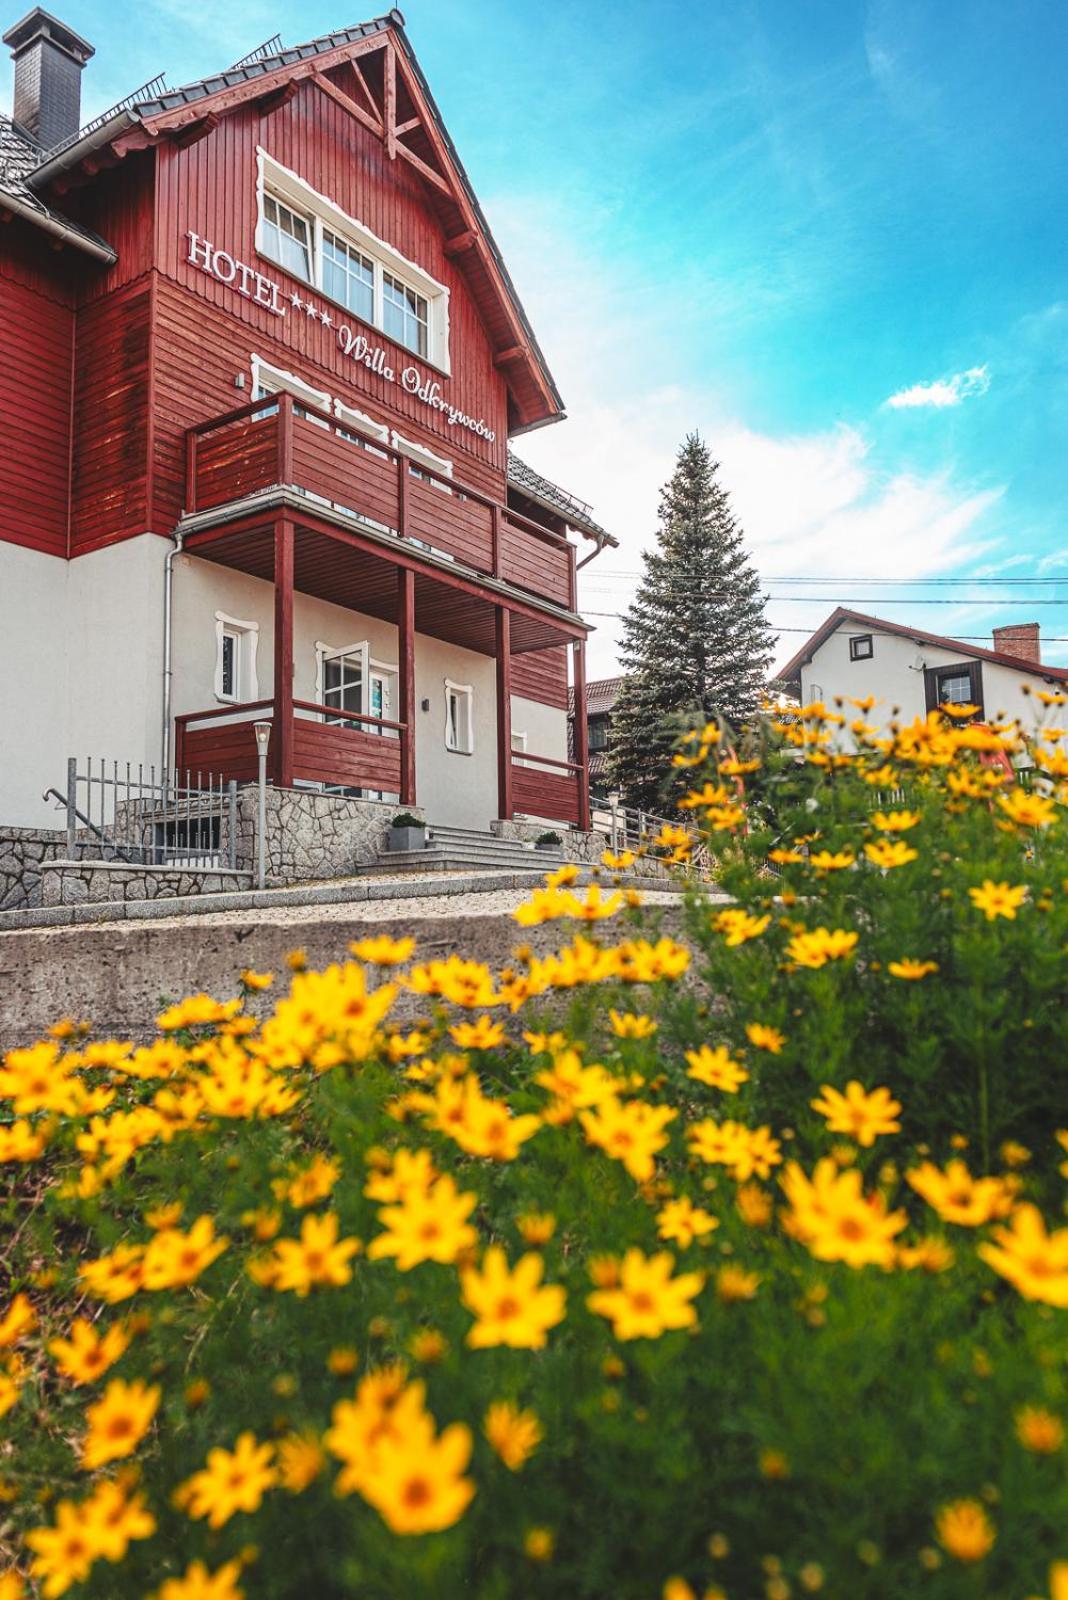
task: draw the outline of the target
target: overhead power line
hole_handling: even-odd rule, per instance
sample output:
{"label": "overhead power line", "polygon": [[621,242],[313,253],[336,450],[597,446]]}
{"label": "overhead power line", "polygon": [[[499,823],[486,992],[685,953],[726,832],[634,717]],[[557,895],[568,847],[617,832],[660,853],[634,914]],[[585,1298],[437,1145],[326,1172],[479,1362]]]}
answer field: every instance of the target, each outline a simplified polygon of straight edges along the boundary
{"label": "overhead power line", "polygon": [[[611,611],[596,611],[583,607],[582,616],[603,619],[625,620],[626,613]],[[769,631],[776,633],[795,633],[810,636],[817,630],[811,628],[785,625],[778,627],[769,624]],[[989,649],[990,633],[977,634],[953,633],[952,638],[959,641],[985,642]],[[1068,643],[1068,636],[1043,635],[1043,644]],[[886,634],[885,637],[901,637],[897,632],[893,634]],[[868,631],[879,634],[880,630],[876,627]],[[1041,664],[1036,666],[1036,670],[1041,671]]]}

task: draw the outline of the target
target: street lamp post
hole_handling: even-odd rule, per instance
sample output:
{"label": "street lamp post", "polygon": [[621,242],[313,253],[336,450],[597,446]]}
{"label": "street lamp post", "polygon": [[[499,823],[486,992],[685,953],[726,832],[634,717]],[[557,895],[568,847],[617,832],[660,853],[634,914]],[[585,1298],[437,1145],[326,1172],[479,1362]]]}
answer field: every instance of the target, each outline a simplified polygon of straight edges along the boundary
{"label": "street lamp post", "polygon": [[257,721],[253,724],[257,748],[258,762],[258,811],[257,842],[257,888],[264,889],[266,885],[266,789],[267,757],[272,725],[270,721]]}

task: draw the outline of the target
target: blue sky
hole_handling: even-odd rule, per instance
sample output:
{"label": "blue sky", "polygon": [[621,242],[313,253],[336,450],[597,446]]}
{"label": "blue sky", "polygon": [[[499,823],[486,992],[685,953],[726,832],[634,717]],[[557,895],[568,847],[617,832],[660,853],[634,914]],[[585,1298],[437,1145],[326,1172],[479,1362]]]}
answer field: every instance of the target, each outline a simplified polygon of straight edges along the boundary
{"label": "blue sky", "polygon": [[[713,3],[572,3],[550,0],[407,0],[408,31],[489,216],[569,406],[569,421],[521,442],[527,459],[590,501],[624,547],[590,567],[583,600],[598,622],[592,669],[611,671],[616,622],[654,529],[657,494],[683,432],[696,426],[710,440],[769,592],[784,659],[837,598],[945,633],[988,634],[992,624],[1040,618],[1045,635],[1068,637],[1068,573],[1065,442],[1068,425],[1068,95],[1068,7],[1060,0],[722,0]],[[211,6],[191,0],[140,0],[137,9],[89,0],[56,0],[53,8],[98,47],[86,76],[87,116],[161,69],[173,84],[224,65],[278,29],[288,44],[358,19],[331,0],[293,8],[246,0]],[[1000,579],[970,588],[916,582],[956,576]],[[1068,642],[1049,642],[1046,659],[1068,663]],[[0,103],[9,104],[9,63],[4,63]],[[899,589],[859,581],[900,579]],[[807,587],[775,579],[819,578]]]}

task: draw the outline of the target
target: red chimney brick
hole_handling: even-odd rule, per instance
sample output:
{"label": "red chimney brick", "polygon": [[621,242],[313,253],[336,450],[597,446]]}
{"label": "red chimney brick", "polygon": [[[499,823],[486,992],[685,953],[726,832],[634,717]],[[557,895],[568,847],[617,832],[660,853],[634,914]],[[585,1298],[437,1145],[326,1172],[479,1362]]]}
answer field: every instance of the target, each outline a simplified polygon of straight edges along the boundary
{"label": "red chimney brick", "polygon": [[1040,626],[1037,622],[1000,627],[993,630],[993,650],[1037,664],[1041,663],[1040,634]]}

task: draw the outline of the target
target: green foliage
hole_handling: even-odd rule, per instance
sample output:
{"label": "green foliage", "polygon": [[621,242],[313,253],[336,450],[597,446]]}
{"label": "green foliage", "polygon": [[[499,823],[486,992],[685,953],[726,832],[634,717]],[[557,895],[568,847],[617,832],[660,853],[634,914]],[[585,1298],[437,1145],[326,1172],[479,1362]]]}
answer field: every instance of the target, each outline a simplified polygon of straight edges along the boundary
{"label": "green foliage", "polygon": [[661,493],[657,549],[643,553],[644,572],[624,622],[619,654],[626,676],[611,722],[609,757],[610,778],[628,804],[650,810],[663,809],[682,790],[669,762],[676,739],[692,722],[723,718],[740,725],[756,712],[772,655],[759,584],[744,548],[742,532],[733,515],[707,446],[693,433],[681,446],[674,474]]}

